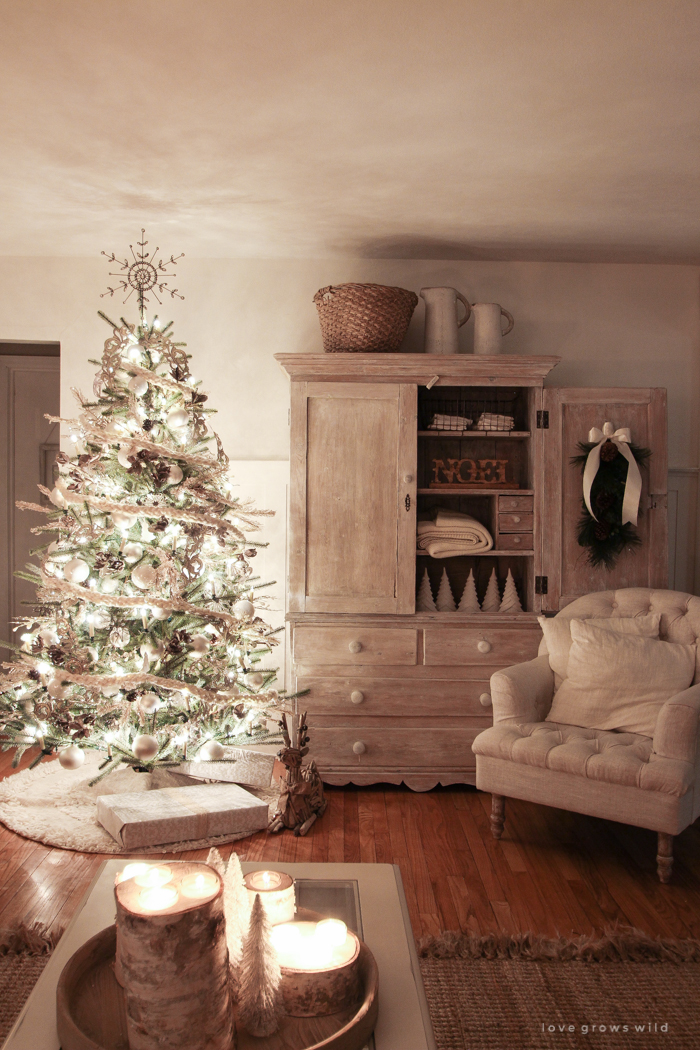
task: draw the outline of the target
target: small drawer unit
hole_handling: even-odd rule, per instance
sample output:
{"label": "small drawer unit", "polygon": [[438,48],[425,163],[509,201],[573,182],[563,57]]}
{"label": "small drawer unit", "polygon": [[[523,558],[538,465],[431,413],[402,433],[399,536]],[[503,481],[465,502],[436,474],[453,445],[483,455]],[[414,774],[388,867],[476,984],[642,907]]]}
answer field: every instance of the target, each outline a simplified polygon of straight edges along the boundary
{"label": "small drawer unit", "polygon": [[470,628],[456,629],[446,628],[425,630],[424,664],[430,666],[490,665],[502,667],[534,659],[537,655],[541,637],[539,626],[535,624],[531,627],[521,628],[504,628],[485,625],[483,629]]}
{"label": "small drawer unit", "polygon": [[497,550],[528,550],[530,551],[534,549],[534,540],[533,533],[524,533],[507,532],[498,534],[497,545]]}
{"label": "small drawer unit", "polygon": [[484,709],[491,707],[489,678],[485,674],[482,679],[457,681],[449,680],[397,680],[369,677],[332,678],[304,676],[297,679],[297,689],[309,691],[308,697],[299,699],[299,706],[308,710],[310,718],[327,716],[363,719],[378,717],[414,718],[477,717],[484,715]]}
{"label": "small drawer unit", "polygon": [[532,514],[534,507],[534,497],[531,495],[522,496],[500,495],[498,498],[498,506],[499,514],[504,513],[519,513],[523,512]]}
{"label": "small drawer unit", "polygon": [[432,769],[439,765],[470,770],[476,765],[471,747],[475,737],[482,729],[477,727],[440,729],[420,728],[397,728],[387,732],[385,727],[353,726],[344,725],[315,727],[309,719],[310,755],[316,762],[322,775],[325,770],[363,767],[398,771]]}
{"label": "small drawer unit", "polygon": [[499,512],[498,524],[500,533],[513,532],[531,532],[533,528],[533,514],[529,512]]}
{"label": "small drawer unit", "polygon": [[297,666],[308,667],[319,665],[341,666],[384,665],[410,666],[417,664],[418,635],[416,630],[409,629],[360,626],[297,626],[293,634],[294,661]]}

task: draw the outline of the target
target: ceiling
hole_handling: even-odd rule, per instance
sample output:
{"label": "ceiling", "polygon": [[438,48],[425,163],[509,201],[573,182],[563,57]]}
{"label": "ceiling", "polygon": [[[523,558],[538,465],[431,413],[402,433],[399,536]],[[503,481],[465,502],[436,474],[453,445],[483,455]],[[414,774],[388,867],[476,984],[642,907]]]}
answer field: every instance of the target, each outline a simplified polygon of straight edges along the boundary
{"label": "ceiling", "polygon": [[509,259],[700,263],[700,3],[692,0],[99,0],[0,0],[0,255],[96,255],[136,240],[141,225],[163,247],[201,257],[286,257],[347,256],[390,258]]}

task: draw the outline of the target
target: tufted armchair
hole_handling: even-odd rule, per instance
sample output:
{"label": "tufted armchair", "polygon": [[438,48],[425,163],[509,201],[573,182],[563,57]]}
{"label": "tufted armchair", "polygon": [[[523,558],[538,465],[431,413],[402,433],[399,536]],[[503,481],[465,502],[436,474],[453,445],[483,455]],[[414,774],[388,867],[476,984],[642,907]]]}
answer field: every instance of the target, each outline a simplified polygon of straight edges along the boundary
{"label": "tufted armchair", "polygon": [[[660,709],[652,737],[616,730],[589,729],[545,720],[560,682],[552,670],[544,637],[536,659],[498,671],[491,678],[494,725],[475,738],[477,788],[492,793],[491,829],[495,838],[501,838],[504,821],[505,797],[509,796],[651,829],[658,833],[657,870],[661,882],[669,882],[673,861],[673,838],[700,816],[700,762],[698,752],[698,723],[700,712],[700,650],[696,656],[696,670],[691,686],[668,700]],[[579,619],[640,616],[649,613],[661,614],[660,639],[693,645],[700,635],[700,598],[675,591],[632,588],[591,594],[575,600],[558,613],[556,618]]]}

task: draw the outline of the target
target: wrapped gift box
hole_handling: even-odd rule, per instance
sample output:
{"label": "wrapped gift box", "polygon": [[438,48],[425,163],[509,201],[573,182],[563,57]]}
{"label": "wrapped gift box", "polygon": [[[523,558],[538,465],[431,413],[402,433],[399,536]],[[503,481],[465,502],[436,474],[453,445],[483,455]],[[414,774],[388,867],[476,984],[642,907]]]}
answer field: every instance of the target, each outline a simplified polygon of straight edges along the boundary
{"label": "wrapped gift box", "polygon": [[238,833],[250,834],[266,828],[269,822],[268,805],[238,785],[232,784],[202,785],[168,788],[141,792],[100,795],[97,800],[97,817],[99,822],[120,845],[127,849],[177,842],[197,840]]}
{"label": "wrapped gift box", "polygon": [[206,761],[185,761],[177,767],[177,772],[201,779],[226,782],[267,789],[271,785],[275,760],[275,754],[241,748],[227,748],[227,760],[214,762]]}

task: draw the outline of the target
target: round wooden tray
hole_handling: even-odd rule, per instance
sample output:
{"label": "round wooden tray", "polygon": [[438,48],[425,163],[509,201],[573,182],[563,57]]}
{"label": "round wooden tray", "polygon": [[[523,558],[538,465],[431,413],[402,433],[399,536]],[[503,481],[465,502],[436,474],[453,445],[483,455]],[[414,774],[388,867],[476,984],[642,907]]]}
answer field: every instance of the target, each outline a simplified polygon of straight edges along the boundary
{"label": "round wooden tray", "polygon": [[[113,974],[116,944],[116,926],[112,925],[87,941],[71,958],[62,971],[57,988],[57,1031],[62,1050],[128,1050],[124,993]],[[243,1030],[237,1030],[237,1050],[362,1050],[376,1025],[378,1006],[378,970],[373,954],[362,941],[359,962],[364,991],[363,1002],[336,1014],[315,1018],[301,1018],[285,1016],[277,1033],[267,1038],[253,1037]]]}

